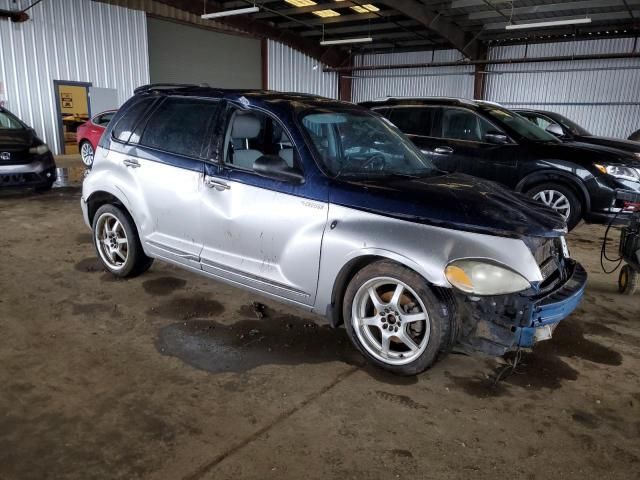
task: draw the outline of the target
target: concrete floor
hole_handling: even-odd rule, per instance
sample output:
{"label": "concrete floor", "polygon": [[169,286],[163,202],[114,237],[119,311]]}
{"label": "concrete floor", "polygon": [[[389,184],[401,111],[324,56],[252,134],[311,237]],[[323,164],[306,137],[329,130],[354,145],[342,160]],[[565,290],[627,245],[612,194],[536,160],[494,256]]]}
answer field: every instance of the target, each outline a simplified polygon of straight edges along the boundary
{"label": "concrete floor", "polygon": [[[556,336],[525,357],[517,372],[495,386],[492,380],[501,365],[498,361],[452,354],[418,378],[397,378],[366,366],[351,347],[343,329],[331,330],[321,320],[157,262],[145,276],[121,282],[101,270],[80,214],[78,189],[55,189],[48,194],[14,193],[0,195],[0,442],[0,480],[55,479],[270,479],[521,478],[530,479],[637,478],[640,467],[640,299],[616,294],[616,277],[601,275],[598,260],[602,227],[581,226],[570,238],[571,253],[586,265],[592,277],[581,308],[556,330]],[[257,299],[267,304],[267,319],[257,319],[250,305]]]}

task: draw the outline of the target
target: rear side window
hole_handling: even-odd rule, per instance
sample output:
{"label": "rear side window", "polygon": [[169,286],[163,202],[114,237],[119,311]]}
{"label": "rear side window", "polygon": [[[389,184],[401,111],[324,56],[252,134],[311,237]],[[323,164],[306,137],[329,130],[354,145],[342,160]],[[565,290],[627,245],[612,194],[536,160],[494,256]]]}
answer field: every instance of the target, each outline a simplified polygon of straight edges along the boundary
{"label": "rear side window", "polygon": [[473,112],[469,110],[458,108],[444,108],[442,116],[442,137],[449,139],[479,142],[483,142],[486,132],[498,130],[488,122]]}
{"label": "rear side window", "polygon": [[391,110],[389,119],[404,133],[409,135],[428,136],[432,136],[432,129],[437,108],[429,107],[409,107],[407,108],[395,108]]}
{"label": "rear side window", "polygon": [[94,119],[94,123],[100,126],[106,127],[109,123],[115,114],[115,112],[109,112],[98,116]]}
{"label": "rear side window", "polygon": [[123,142],[128,142],[134,129],[136,126],[141,116],[151,104],[155,100],[151,98],[147,98],[137,102],[127,109],[127,110],[117,123],[114,128],[112,133],[113,137]]}
{"label": "rear side window", "polygon": [[139,141],[140,145],[180,155],[199,158],[210,122],[218,106],[218,102],[197,99],[183,98],[173,98],[169,97],[155,110],[146,125]]}

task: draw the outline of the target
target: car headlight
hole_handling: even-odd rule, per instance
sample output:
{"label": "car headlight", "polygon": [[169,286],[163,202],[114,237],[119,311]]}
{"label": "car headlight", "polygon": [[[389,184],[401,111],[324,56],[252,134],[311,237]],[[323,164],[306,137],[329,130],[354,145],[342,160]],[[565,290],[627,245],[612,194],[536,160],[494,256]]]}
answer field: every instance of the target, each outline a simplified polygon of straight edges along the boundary
{"label": "car headlight", "polygon": [[29,154],[40,155],[47,153],[49,150],[48,146],[45,144],[40,144],[42,145],[35,146],[30,148],[29,150]]}
{"label": "car headlight", "polygon": [[640,182],[640,173],[635,168],[618,165],[594,164],[597,169],[604,173],[620,179],[633,181]]}
{"label": "car headlight", "polygon": [[500,266],[496,264],[481,260],[462,259],[451,262],[445,269],[445,275],[449,282],[456,288],[466,293],[484,296],[487,295],[499,295],[519,292],[527,289],[531,287],[530,282],[517,273],[505,267]]}

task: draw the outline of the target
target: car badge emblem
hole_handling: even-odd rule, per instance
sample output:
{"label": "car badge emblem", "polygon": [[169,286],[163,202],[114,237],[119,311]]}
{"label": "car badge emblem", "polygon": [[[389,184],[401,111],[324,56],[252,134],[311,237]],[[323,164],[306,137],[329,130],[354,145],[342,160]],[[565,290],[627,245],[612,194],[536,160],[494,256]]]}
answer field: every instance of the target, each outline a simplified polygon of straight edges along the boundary
{"label": "car badge emblem", "polygon": [[246,97],[242,96],[239,100],[239,101],[243,106],[248,107],[250,104],[250,102]]}
{"label": "car badge emblem", "polygon": [[6,161],[10,160],[11,156],[10,152],[0,152],[0,160]]}

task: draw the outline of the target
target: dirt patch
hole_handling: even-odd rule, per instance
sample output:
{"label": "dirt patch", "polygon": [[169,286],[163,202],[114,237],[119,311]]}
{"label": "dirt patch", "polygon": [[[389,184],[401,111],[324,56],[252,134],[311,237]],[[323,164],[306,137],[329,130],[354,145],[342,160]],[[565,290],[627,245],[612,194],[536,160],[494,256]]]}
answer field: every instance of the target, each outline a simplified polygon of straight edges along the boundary
{"label": "dirt patch", "polygon": [[601,421],[599,417],[590,413],[586,412],[582,410],[576,410],[572,415],[572,419],[576,422],[590,429],[596,429],[600,425]]}
{"label": "dirt patch", "polygon": [[81,244],[92,244],[93,242],[93,237],[91,233],[84,233],[76,235],[76,243]]}
{"label": "dirt patch", "polygon": [[194,318],[207,318],[221,314],[225,308],[218,302],[202,296],[195,296],[193,297],[183,297],[175,298],[159,305],[158,307],[153,307],[148,310],[146,314],[176,320],[188,320]]}
{"label": "dirt patch", "polygon": [[75,264],[75,270],[85,273],[90,273],[99,272],[104,270],[103,266],[100,262],[97,257],[89,257],[80,261]]}
{"label": "dirt patch", "polygon": [[344,331],[316,325],[313,329],[308,327],[308,322],[292,317],[258,320],[242,320],[232,325],[226,325],[213,321],[195,320],[173,324],[162,328],[155,346],[162,354],[177,357],[193,367],[214,373],[225,372],[244,372],[263,365],[295,365],[336,361],[348,363],[357,363],[360,359],[359,355],[352,349]]}
{"label": "dirt patch", "polygon": [[584,337],[585,329],[577,319],[569,318],[558,325],[551,340],[542,342],[536,345],[534,352],[541,358],[546,358],[553,356],[576,357],[596,363],[616,366],[622,364],[622,355],[612,349]]}
{"label": "dirt patch", "polygon": [[168,277],[163,277],[145,281],[142,285],[145,291],[150,294],[158,296],[165,296],[169,295],[177,290],[184,288],[187,282],[184,280],[179,278],[166,276]]}

